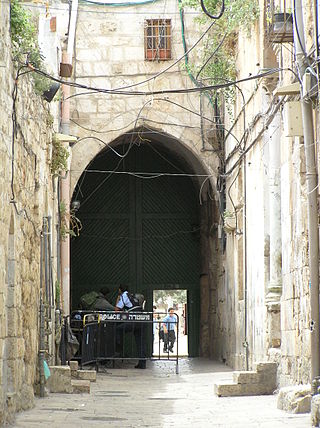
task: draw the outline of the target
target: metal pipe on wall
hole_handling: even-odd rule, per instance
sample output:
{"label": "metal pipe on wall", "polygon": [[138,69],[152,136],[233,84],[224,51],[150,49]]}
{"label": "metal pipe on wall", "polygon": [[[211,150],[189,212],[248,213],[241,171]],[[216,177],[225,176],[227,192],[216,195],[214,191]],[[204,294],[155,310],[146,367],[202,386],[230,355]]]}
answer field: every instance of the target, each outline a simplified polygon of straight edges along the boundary
{"label": "metal pipe on wall", "polygon": [[248,294],[247,271],[247,213],[247,188],[246,177],[247,173],[246,168],[246,154],[244,154],[243,161],[243,175],[244,197],[244,204],[243,213],[244,217],[243,222],[244,251],[244,313],[244,340],[243,345],[245,349],[245,370],[248,371],[249,369],[249,354],[248,331]]}
{"label": "metal pipe on wall", "polygon": [[[309,249],[310,290],[311,320],[310,330],[311,332],[311,380],[320,374],[319,351],[320,342],[319,339],[319,239],[318,218],[317,195],[318,180],[316,166],[314,131],[312,103],[304,99],[303,83],[300,87],[301,95],[301,104],[306,165],[307,198],[308,206],[308,227]],[[294,22],[294,44],[298,69],[301,81],[306,72],[307,67],[305,55],[306,50],[304,32],[302,0],[293,0]]]}
{"label": "metal pipe on wall", "polygon": [[44,317],[43,294],[43,255],[44,251],[43,248],[44,244],[43,233],[43,229],[40,238],[40,294],[39,298],[40,304],[39,302],[40,308],[40,332],[39,355],[39,363],[40,385],[40,397],[45,397],[45,387],[44,366],[44,352],[45,354],[44,345],[45,347],[44,340]]}
{"label": "metal pipe on wall", "polygon": [[[51,245],[52,247],[52,217],[48,215],[47,219],[48,223],[48,252],[49,272],[49,280],[50,297],[50,302],[51,310],[54,306],[54,297],[53,276],[53,271],[52,267],[53,261],[52,250]],[[50,316],[50,319],[52,319],[52,316]]]}
{"label": "metal pipe on wall", "polygon": [[[68,234],[65,239],[61,241],[60,253],[61,281],[62,303],[63,314],[68,315],[70,311],[70,238]],[[72,57],[74,46],[76,28],[78,4],[78,0],[72,0],[72,8],[70,18],[68,35],[67,50],[64,51],[62,55],[62,63],[72,63]],[[66,85],[62,85],[62,93],[63,95],[61,105],[61,121],[60,130],[63,134],[68,135],[70,130],[70,103],[69,99],[70,93],[70,86]],[[60,185],[61,199],[64,203],[67,211],[69,211],[70,203],[70,171],[67,171],[66,176],[60,179]]]}
{"label": "metal pipe on wall", "polygon": [[[61,281],[62,303],[62,311],[65,316],[69,314],[70,310],[70,239],[68,234],[61,240],[60,253]],[[62,91],[61,114],[61,119],[60,130],[62,134],[69,135],[70,102],[68,98],[70,95],[70,87],[67,85],[62,85]],[[61,201],[65,206],[66,211],[68,211],[70,204],[70,175],[68,170],[65,176],[60,178],[60,195]],[[69,63],[69,56],[65,50],[62,56],[62,62]],[[66,217],[65,221],[68,221]],[[68,224],[65,226],[68,228]]]}
{"label": "metal pipe on wall", "polygon": [[44,262],[45,266],[44,270],[45,274],[45,290],[46,304],[50,303],[50,290],[49,283],[48,262],[48,228],[47,219],[45,216],[43,219],[43,230],[44,250]]}

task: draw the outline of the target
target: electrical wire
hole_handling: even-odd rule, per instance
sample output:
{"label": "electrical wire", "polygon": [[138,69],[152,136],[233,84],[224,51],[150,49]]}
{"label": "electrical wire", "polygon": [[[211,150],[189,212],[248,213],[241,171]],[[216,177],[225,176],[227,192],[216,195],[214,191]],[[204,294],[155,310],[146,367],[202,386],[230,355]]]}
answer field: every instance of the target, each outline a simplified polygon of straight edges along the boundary
{"label": "electrical wire", "polygon": [[[295,74],[290,68],[274,68],[269,70],[265,72],[250,76],[226,83],[220,84],[210,85],[192,88],[174,89],[170,90],[144,91],[127,91],[115,89],[95,88],[85,85],[73,82],[66,81],[55,77],[41,70],[35,68],[29,63],[26,65],[33,71],[53,81],[73,87],[87,89],[95,93],[103,93],[111,95],[123,95],[130,96],[134,95],[139,96],[149,96],[169,94],[181,94],[203,92],[207,91],[223,89],[228,88],[237,84],[263,78],[270,75],[278,73],[279,71],[286,70],[292,71]],[[87,94],[85,93],[81,93],[77,96]]]}
{"label": "electrical wire", "polygon": [[[97,15],[141,15],[146,16],[146,11],[144,10],[140,12],[136,11],[131,12],[127,10],[116,11],[115,8],[110,5],[111,10],[98,10],[97,8],[93,8],[85,7],[84,1],[80,1],[81,8],[80,12],[86,13],[91,13]],[[28,9],[42,10],[46,10],[46,4],[33,4],[27,3],[29,4],[22,4],[22,6]],[[63,3],[59,5],[50,5],[50,11],[67,12],[67,8],[62,6],[65,4],[67,7],[67,3]],[[187,12],[188,15],[194,15],[199,16],[199,11],[190,11]],[[160,12],[157,10],[148,10],[149,15],[155,15]],[[178,15],[180,12],[168,11],[165,13],[168,15]],[[11,5],[10,1],[6,0],[1,0],[1,3],[4,4]],[[95,3],[94,6],[99,6],[102,4]],[[135,5],[132,6],[139,6],[139,4]],[[155,1],[151,0],[150,3]],[[128,4],[128,8],[131,4]],[[93,3],[89,2],[93,5]]]}
{"label": "electrical wire", "polygon": [[[201,118],[201,120],[205,120],[211,123],[216,127],[217,123],[216,121],[204,116],[199,113],[188,108],[174,101],[164,98],[154,98],[145,103],[144,107],[152,101],[161,101],[170,103],[179,107]],[[228,135],[230,135],[236,140],[239,145],[241,145],[241,140],[239,141],[237,137],[229,130],[224,127],[223,124],[220,124],[221,128],[227,131]],[[166,135],[166,134],[143,125],[143,127],[151,131],[152,133],[162,135]],[[140,132],[134,132],[134,130],[129,132],[124,133],[124,135],[131,135],[140,134]],[[92,132],[98,132],[91,129],[86,129]],[[161,122],[159,123],[167,125],[167,122]],[[103,140],[100,141],[104,144],[107,145]],[[203,133],[208,133],[212,130],[208,130],[208,131]],[[103,131],[98,131],[99,133],[103,133]],[[118,129],[121,130],[126,127]],[[77,124],[73,119],[72,121]],[[132,121],[128,126],[133,123]],[[92,137],[85,137],[88,138],[94,138]],[[186,125],[180,125],[184,127]],[[112,131],[117,131],[116,129]],[[135,119],[135,123],[137,122]],[[106,131],[106,133],[110,131]]]}
{"label": "electrical wire", "polygon": [[144,241],[150,239],[165,239],[182,234],[191,234],[197,232],[201,230],[201,227],[197,227],[190,230],[184,230],[178,231],[163,235],[144,235],[143,237],[135,238],[131,238],[130,236],[108,237],[103,236],[99,235],[95,235],[83,233],[81,233],[81,236],[91,238],[99,238],[99,240],[114,241],[118,240],[137,241]]}
{"label": "electrical wire", "polygon": [[297,23],[296,12],[296,0],[293,0],[294,12],[293,14],[294,18],[294,23],[296,32],[300,47],[302,51],[304,56],[308,63],[309,63],[309,59],[304,47],[304,45],[302,42],[298,27]]}
{"label": "electrical wire", "polygon": [[163,70],[157,73],[153,76],[143,81],[134,84],[128,85],[124,87],[116,88],[115,91],[127,89],[141,85],[146,83],[157,78],[166,72],[177,64],[191,52],[200,42],[206,35],[208,33],[215,23],[216,22],[212,22],[200,37],[184,54],[171,64]]}
{"label": "electrical wire", "polygon": [[[202,177],[209,178],[214,176],[211,174],[194,174],[186,173],[180,172],[182,173],[160,172],[141,172],[123,171],[107,170],[85,169],[84,171],[87,173],[109,174],[122,175],[128,175],[133,176],[137,178],[144,179],[154,179],[165,176],[168,177]],[[71,171],[78,172],[83,171],[74,169]]]}
{"label": "electrical wire", "polygon": [[101,138],[94,136],[86,136],[88,137],[83,137],[77,140],[76,143],[78,143],[85,140],[89,139],[93,139],[98,141],[100,142],[109,149],[117,155],[118,157],[123,158],[127,156],[127,152],[124,154],[123,155],[116,151],[111,145],[104,142]]}
{"label": "electrical wire", "polygon": [[266,130],[283,103],[285,98],[285,96],[275,105],[274,110],[269,116],[265,122],[262,128],[258,133],[257,135],[247,148],[243,151],[237,160],[228,171],[223,174],[224,177],[226,177],[231,174],[231,173],[240,162],[242,159],[251,149],[260,139],[264,132]]}
{"label": "electrical wire", "polygon": [[[128,155],[134,143],[134,138],[132,134],[128,148],[125,153],[125,155],[121,157],[113,172],[117,171],[125,157]],[[110,172],[108,176],[91,192],[81,204],[84,205],[108,179],[112,176],[112,172]],[[135,129],[141,113],[144,107],[149,103],[150,103],[150,100],[149,100],[143,104],[139,112],[135,121],[134,129]],[[77,195],[79,194],[80,188],[78,189]],[[86,174],[86,172],[83,173]]]}
{"label": "electrical wire", "polygon": [[155,3],[160,0],[142,0],[138,2],[137,1],[127,2],[121,2],[117,3],[113,2],[102,2],[86,0],[80,0],[80,3],[88,3],[93,4],[97,6],[103,6],[118,7],[137,6],[144,5],[152,3]]}
{"label": "electrical wire", "polygon": [[197,73],[196,78],[198,81],[198,78],[201,73],[208,63],[212,58],[218,51],[220,49],[229,33],[227,30],[224,35],[218,45],[215,49],[210,55],[203,65],[201,67]]}
{"label": "electrical wire", "polygon": [[218,15],[213,15],[210,13],[209,13],[204,4],[204,1],[202,0],[200,0],[201,6],[202,9],[205,14],[209,17],[214,20],[217,20],[221,18],[224,12],[225,8],[225,2],[226,1],[222,0],[222,3],[220,11]]}

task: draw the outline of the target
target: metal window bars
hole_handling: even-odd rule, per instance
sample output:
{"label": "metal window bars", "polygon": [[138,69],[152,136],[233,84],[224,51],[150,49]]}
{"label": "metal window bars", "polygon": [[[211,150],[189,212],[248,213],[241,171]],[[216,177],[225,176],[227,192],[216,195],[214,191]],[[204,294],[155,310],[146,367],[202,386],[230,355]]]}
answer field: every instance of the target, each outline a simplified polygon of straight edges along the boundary
{"label": "metal window bars", "polygon": [[145,59],[150,61],[171,60],[171,19],[149,19],[145,21]]}

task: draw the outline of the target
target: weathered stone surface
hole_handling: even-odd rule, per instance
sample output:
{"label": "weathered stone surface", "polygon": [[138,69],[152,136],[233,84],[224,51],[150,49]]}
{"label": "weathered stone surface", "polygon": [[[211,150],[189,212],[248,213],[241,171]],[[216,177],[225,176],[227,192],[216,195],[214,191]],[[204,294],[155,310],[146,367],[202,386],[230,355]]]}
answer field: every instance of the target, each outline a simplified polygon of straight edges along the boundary
{"label": "weathered stone surface", "polygon": [[214,385],[214,391],[219,396],[233,396],[256,395],[262,395],[271,394],[275,391],[277,383],[276,375],[277,367],[276,363],[263,363],[265,362],[255,364],[256,371],[239,371],[233,372],[233,383],[228,384],[222,383]]}
{"label": "weathered stone surface", "polygon": [[242,371],[237,371],[233,372],[233,381],[236,383],[244,384],[251,383],[258,383],[260,378],[259,377],[258,373],[254,372],[246,371],[240,372]]}
{"label": "weathered stone surface", "polygon": [[51,374],[47,381],[47,386],[50,392],[62,393],[64,392],[68,393],[72,393],[73,391],[71,384],[71,371],[69,366],[49,366]]}
{"label": "weathered stone surface", "polygon": [[71,380],[72,392],[75,393],[90,393],[90,381],[88,380],[83,380],[73,379]]}
{"label": "weathered stone surface", "polygon": [[[0,59],[0,163],[1,167],[0,180],[0,262],[1,269],[0,278],[0,364],[1,370],[0,393],[0,418],[3,422],[9,421],[13,412],[33,406],[33,388],[37,380],[39,333],[38,328],[40,284],[40,234],[43,216],[51,215],[54,222],[57,203],[53,191],[50,168],[51,154],[48,149],[52,139],[52,128],[49,124],[49,106],[39,95],[35,94],[33,81],[30,74],[22,74],[17,81],[17,96],[13,110],[13,94],[16,72],[11,58],[10,21],[10,5],[1,4],[0,35],[2,55]],[[56,236],[55,227],[53,227],[53,242]],[[53,253],[53,262],[57,259]],[[12,132],[15,125],[14,139]]]}
{"label": "weathered stone surface", "polygon": [[88,380],[92,382],[95,382],[96,380],[96,371],[92,370],[77,370],[76,372],[72,371],[72,377],[81,380]]}
{"label": "weathered stone surface", "polygon": [[320,423],[320,395],[318,394],[314,396],[313,396],[311,400],[311,422],[313,427],[318,427]]}
{"label": "weathered stone surface", "polygon": [[69,364],[71,372],[72,375],[73,373],[73,372],[78,370],[79,368],[79,366],[78,361],[70,361]]}
{"label": "weathered stone surface", "polygon": [[292,413],[306,413],[310,412],[311,406],[311,385],[298,385],[300,386],[285,387],[281,388],[279,392],[277,403],[277,407],[282,410]]}

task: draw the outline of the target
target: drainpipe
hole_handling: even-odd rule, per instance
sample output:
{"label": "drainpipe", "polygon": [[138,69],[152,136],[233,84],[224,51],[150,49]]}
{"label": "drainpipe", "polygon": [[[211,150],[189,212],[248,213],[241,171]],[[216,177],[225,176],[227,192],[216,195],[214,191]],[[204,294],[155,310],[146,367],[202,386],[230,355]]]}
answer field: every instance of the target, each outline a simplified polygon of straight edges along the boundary
{"label": "drainpipe", "polygon": [[248,330],[248,283],[247,279],[248,275],[247,250],[247,182],[246,178],[247,174],[247,165],[246,154],[244,154],[243,161],[243,176],[244,196],[244,200],[243,217],[244,215],[243,224],[244,250],[244,330],[245,328],[244,335],[244,340],[243,344],[245,353],[245,370],[248,371],[249,369],[249,353]]}
{"label": "drainpipe", "polygon": [[[62,307],[63,315],[66,316],[70,313],[70,238],[68,234],[61,241],[61,246],[60,250],[61,258],[61,281]],[[68,98],[70,95],[70,86],[63,84],[62,87],[61,118],[60,132],[65,135],[69,134],[70,103]],[[70,178],[69,167],[65,176],[60,178],[60,197],[66,208],[66,212],[69,212],[70,202]],[[62,62],[67,63],[69,59],[66,51],[64,51],[62,57]],[[69,229],[69,224],[66,224],[67,229]],[[66,221],[68,223],[67,218]]]}
{"label": "drainpipe", "polygon": [[[62,302],[62,309],[64,317],[70,313],[70,236],[67,234],[66,238],[61,241],[61,280]],[[67,49],[62,55],[62,62],[68,64],[72,64],[72,57],[74,46],[75,33],[77,17],[78,0],[73,0],[69,26]],[[62,89],[61,118],[60,132],[65,135],[69,135],[70,127],[70,103],[69,99],[70,93],[70,86],[63,84]],[[67,212],[69,212],[70,206],[70,168],[68,168],[65,177],[61,178],[60,181],[61,201],[63,201]],[[71,151],[68,142],[67,147],[69,150],[69,165],[71,161]]]}
{"label": "drainpipe", "polygon": [[44,241],[43,239],[44,225],[43,223],[42,232],[40,238],[40,328],[39,359],[39,363],[40,385],[40,396],[42,399],[45,395],[45,381],[44,370],[45,348],[45,338],[44,329],[45,331],[44,322],[45,322],[44,317],[43,291],[43,251]]}
{"label": "drainpipe", "polygon": [[282,265],[281,261],[282,251],[281,228],[281,209],[280,170],[280,119],[280,115],[277,114],[269,127],[269,187],[269,213],[270,225],[269,229],[270,241],[270,256],[269,263],[270,279],[267,286],[266,303],[268,314],[268,333],[267,344],[268,348],[279,348],[281,339],[280,332],[280,303],[282,292]]}
{"label": "drainpipe", "polygon": [[[311,381],[320,374],[319,371],[320,366],[319,361],[319,263],[319,240],[317,200],[317,187],[318,181],[316,168],[313,114],[311,103],[303,98],[303,83],[300,87],[301,97],[301,104],[303,128],[305,154],[306,162],[306,172],[308,212],[308,230],[309,248],[310,294],[311,316],[310,330],[311,332]],[[302,0],[293,0],[294,9],[294,42],[296,58],[299,74],[302,80],[306,72],[307,64],[306,66],[304,53],[306,49],[305,45]]]}

